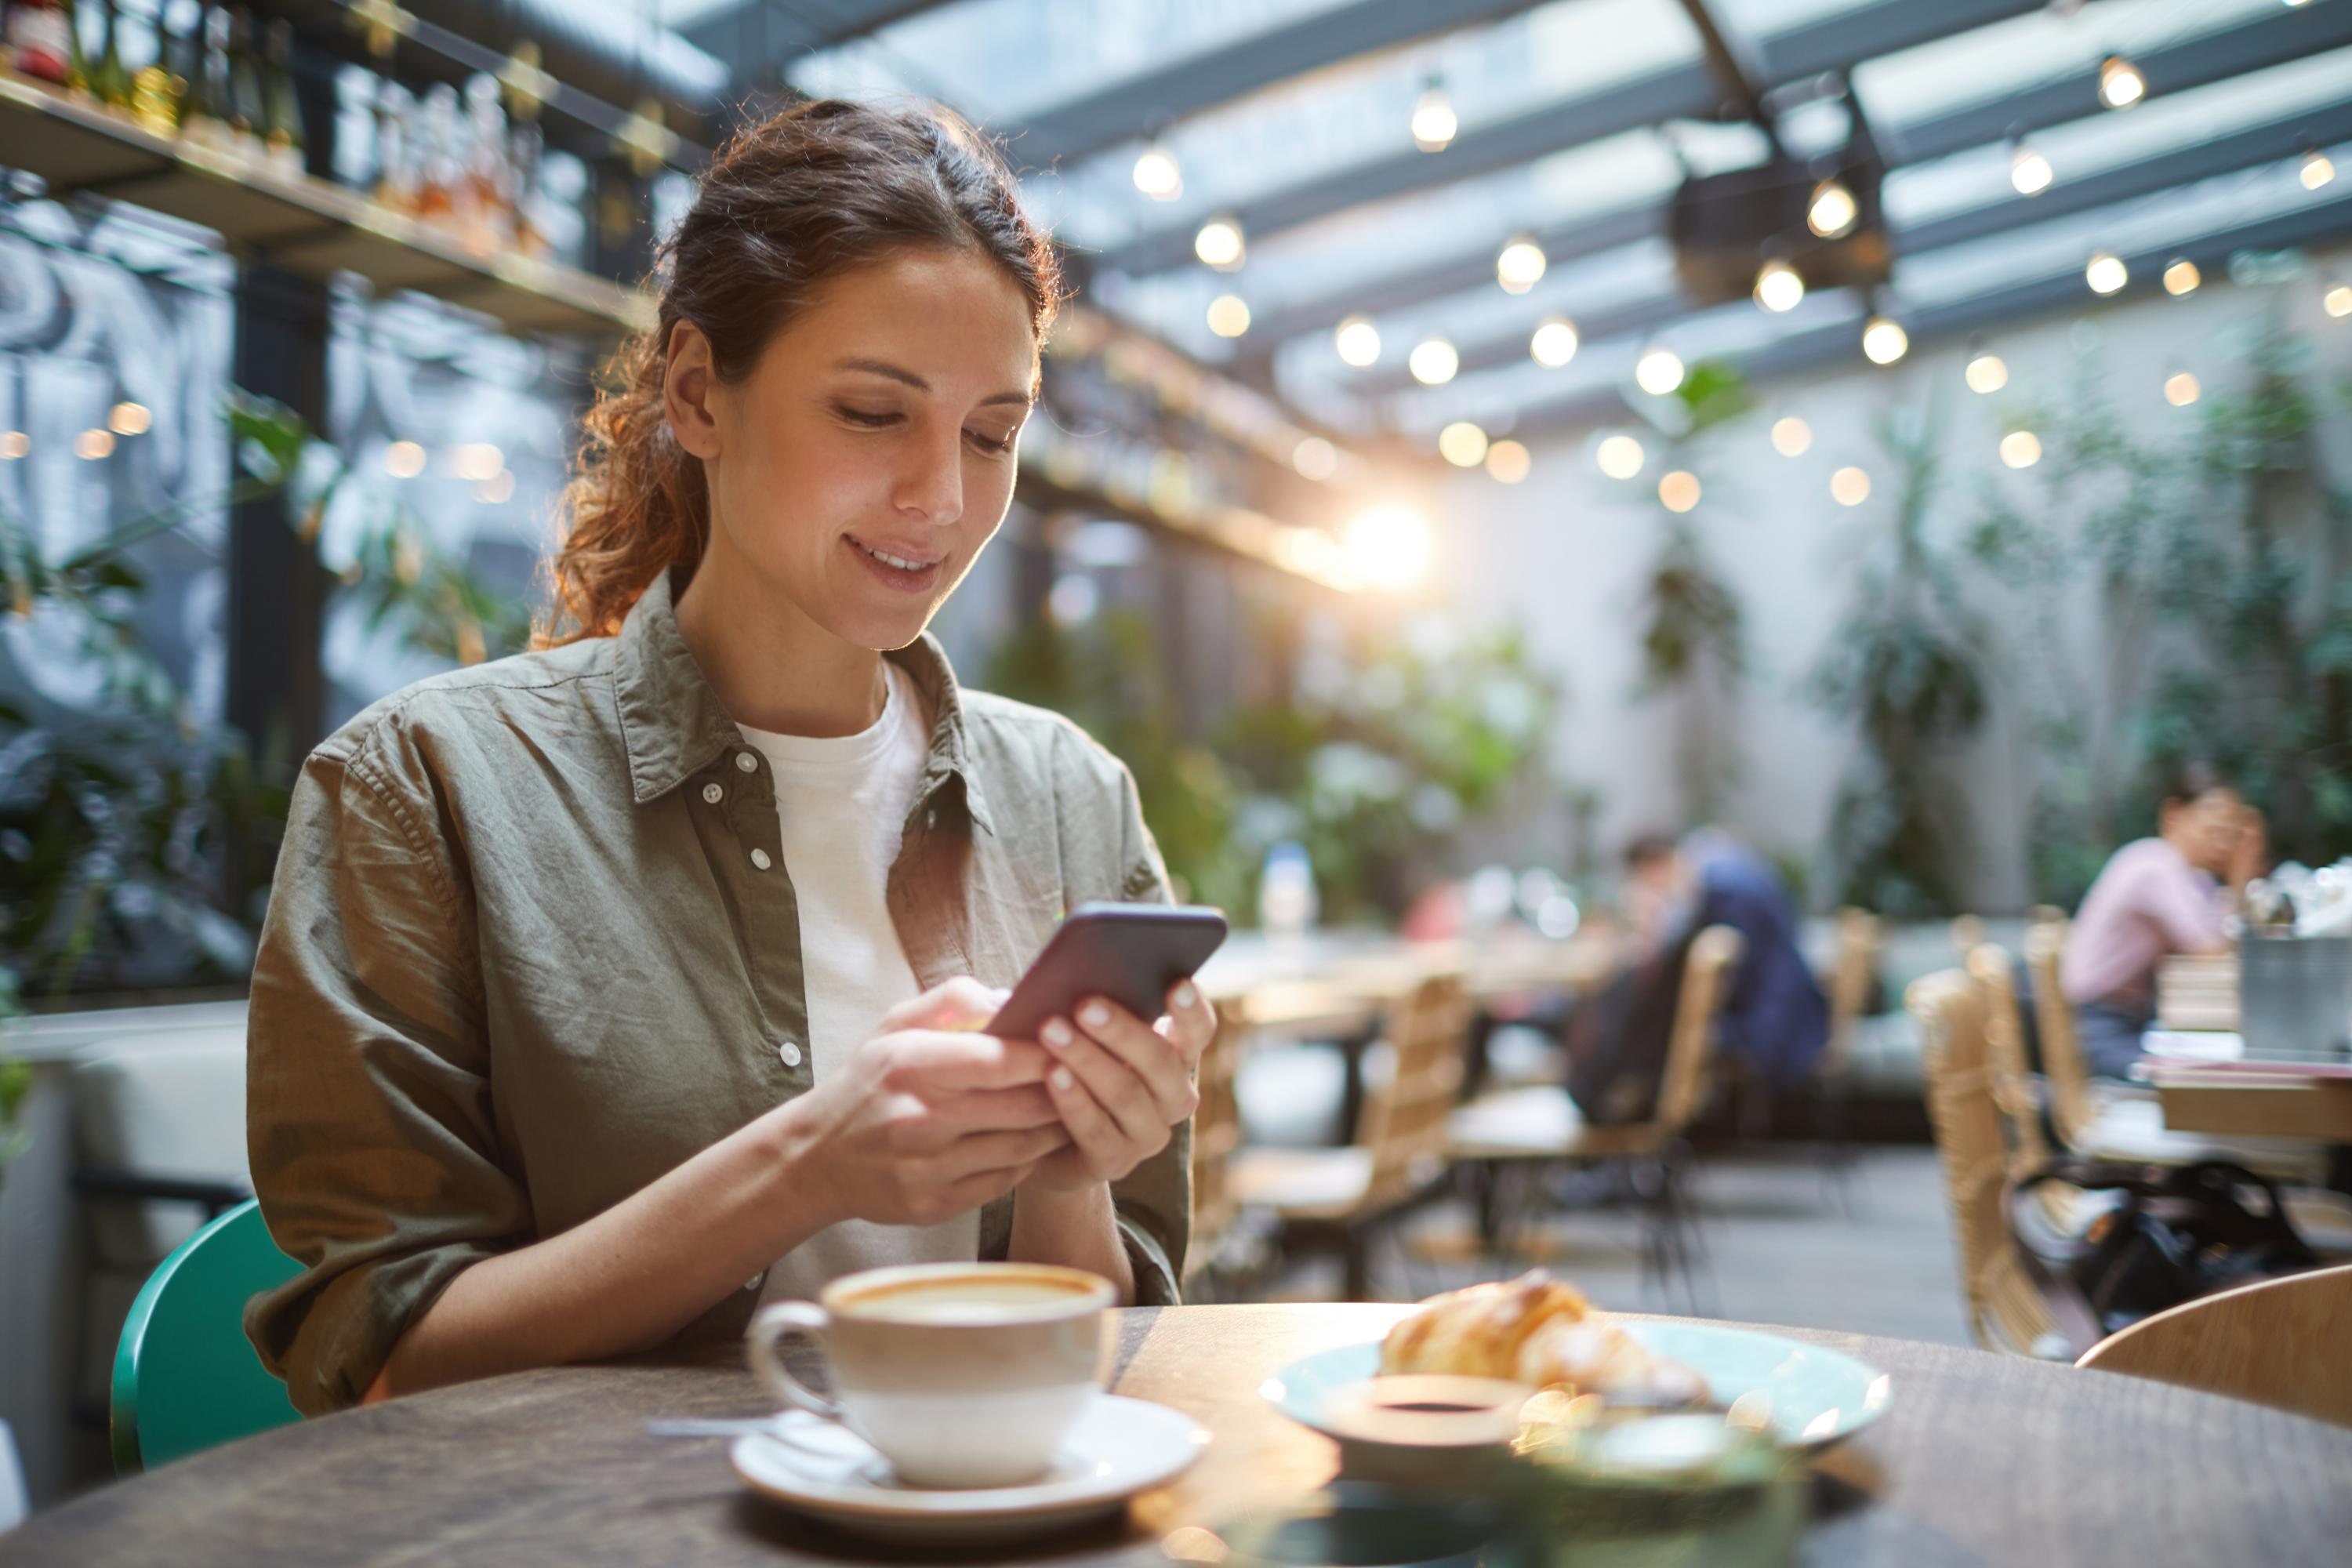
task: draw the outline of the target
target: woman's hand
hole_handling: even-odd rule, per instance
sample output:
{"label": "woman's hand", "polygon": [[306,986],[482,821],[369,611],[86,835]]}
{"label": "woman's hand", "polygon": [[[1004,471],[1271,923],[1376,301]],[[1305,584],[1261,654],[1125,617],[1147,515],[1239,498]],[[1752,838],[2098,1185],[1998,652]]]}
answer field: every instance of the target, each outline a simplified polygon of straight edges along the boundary
{"label": "woman's hand", "polygon": [[1025,1190],[1066,1193],[1119,1179],[1169,1143],[1172,1127],[1189,1118],[1199,1101],[1192,1076],[1217,1026],[1214,1010],[1191,981],[1171,987],[1167,998],[1168,1016],[1153,1027],[1105,998],[1087,998],[1076,1010],[1076,1020],[1050,1019],[1040,1030],[1040,1042],[1054,1062],[1044,1081],[1046,1093],[1070,1139],[1069,1146],[1043,1159],[1023,1184]]}
{"label": "woman's hand", "polygon": [[1000,1006],[1004,995],[961,976],[890,1010],[875,1035],[854,1051],[845,1068],[779,1110],[794,1123],[802,1170],[824,1195],[827,1211],[885,1225],[932,1225],[980,1205],[1021,1184],[1042,1161],[1070,1142],[1061,1110],[1042,1087],[1052,1064],[1037,1044],[1000,1039],[976,1032]]}

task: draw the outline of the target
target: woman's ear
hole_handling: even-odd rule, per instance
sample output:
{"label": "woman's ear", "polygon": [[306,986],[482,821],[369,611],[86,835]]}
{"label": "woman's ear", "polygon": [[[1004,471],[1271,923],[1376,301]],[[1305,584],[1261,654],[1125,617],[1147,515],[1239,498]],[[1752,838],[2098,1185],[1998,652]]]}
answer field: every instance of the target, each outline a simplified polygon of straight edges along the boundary
{"label": "woman's ear", "polygon": [[707,339],[692,322],[676,322],[668,342],[664,392],[667,420],[680,446],[692,456],[707,459],[720,456],[721,447],[713,395],[719,387]]}

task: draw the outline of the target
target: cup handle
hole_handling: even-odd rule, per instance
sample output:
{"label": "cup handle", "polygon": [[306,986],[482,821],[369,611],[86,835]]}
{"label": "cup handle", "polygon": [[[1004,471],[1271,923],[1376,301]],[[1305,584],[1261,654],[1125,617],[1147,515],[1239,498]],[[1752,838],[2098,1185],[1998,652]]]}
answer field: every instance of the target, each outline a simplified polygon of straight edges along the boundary
{"label": "cup handle", "polygon": [[786,1404],[836,1422],[845,1420],[841,1406],[807,1388],[785,1368],[776,1348],[781,1340],[791,1333],[819,1334],[831,1324],[829,1313],[819,1304],[800,1300],[772,1304],[759,1311],[746,1329],[746,1338],[753,1370],[760,1380]]}

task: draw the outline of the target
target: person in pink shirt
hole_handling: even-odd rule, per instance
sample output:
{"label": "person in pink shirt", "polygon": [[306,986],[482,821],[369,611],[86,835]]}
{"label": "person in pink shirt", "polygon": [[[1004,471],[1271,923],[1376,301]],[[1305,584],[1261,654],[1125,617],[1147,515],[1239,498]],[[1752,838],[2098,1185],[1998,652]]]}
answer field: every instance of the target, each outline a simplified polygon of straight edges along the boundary
{"label": "person in pink shirt", "polygon": [[2115,852],[2089,889],[2071,927],[2061,963],[2061,989],[2074,1008],[2078,1037],[2093,1073],[2121,1079],[2142,1054],[2140,1039],[2154,1017],[2157,967],[2167,954],[2221,952],[2231,945],[2222,922],[2247,882],[2263,870],[2267,847],[2262,816],[2209,767],[2184,766],[2159,810],[2159,835],[2127,844]]}

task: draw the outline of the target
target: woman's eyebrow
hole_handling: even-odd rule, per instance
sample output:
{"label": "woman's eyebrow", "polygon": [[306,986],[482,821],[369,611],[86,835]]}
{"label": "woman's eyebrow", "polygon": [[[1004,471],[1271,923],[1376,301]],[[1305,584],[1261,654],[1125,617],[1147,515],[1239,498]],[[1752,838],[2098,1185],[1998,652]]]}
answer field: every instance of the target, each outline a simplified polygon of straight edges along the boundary
{"label": "woman's eyebrow", "polygon": [[[900,383],[927,395],[932,390],[930,384],[916,373],[886,362],[859,358],[850,358],[836,363],[836,368],[873,374]],[[1023,391],[1000,393],[981,400],[981,406],[1013,405],[1027,407],[1034,404],[1034,393]]]}

